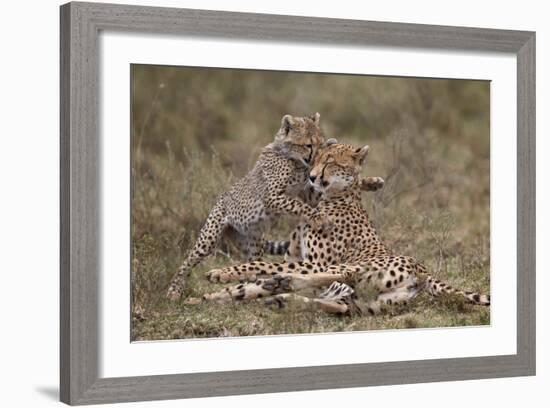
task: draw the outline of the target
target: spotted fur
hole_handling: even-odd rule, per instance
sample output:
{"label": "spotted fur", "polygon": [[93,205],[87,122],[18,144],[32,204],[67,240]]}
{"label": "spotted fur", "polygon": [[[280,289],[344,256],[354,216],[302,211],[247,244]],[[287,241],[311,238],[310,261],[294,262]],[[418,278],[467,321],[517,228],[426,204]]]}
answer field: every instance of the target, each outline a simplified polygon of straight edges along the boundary
{"label": "spotted fur", "polygon": [[360,196],[361,186],[360,172],[368,152],[368,146],[357,149],[348,145],[335,144],[321,150],[310,172],[310,181],[315,190],[323,194],[318,209],[325,213],[334,226],[329,230],[304,221],[292,233],[285,262],[277,263],[254,262],[210,271],[208,277],[213,282],[244,281],[240,285],[210,294],[204,295],[202,299],[223,302],[274,296],[314,287],[328,289],[325,294],[313,302],[326,311],[342,314],[353,314],[358,312],[377,313],[389,305],[409,302],[424,290],[435,296],[447,294],[456,294],[475,304],[490,305],[489,296],[460,290],[430,276],[423,264],[413,257],[392,254],[381,240],[362,205]]}

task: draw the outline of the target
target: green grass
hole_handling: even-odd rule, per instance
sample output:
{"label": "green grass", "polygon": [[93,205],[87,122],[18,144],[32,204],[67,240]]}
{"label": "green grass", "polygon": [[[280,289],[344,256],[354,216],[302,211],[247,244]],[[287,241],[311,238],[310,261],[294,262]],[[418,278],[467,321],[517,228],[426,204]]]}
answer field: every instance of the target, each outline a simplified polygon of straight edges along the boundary
{"label": "green grass", "polygon": [[[410,305],[376,317],[338,317],[325,314],[300,303],[292,302],[285,309],[272,309],[259,302],[223,305],[205,304],[191,306],[169,303],[164,297],[169,281],[189,249],[216,198],[252,166],[262,146],[270,142],[284,114],[321,113],[321,125],[327,136],[358,145],[371,145],[365,175],[383,176],[387,182],[381,192],[364,194],[364,205],[383,239],[396,253],[414,256],[423,261],[434,276],[460,288],[489,293],[489,85],[485,82],[335,76],[224,70],[203,70],[134,66],[132,162],[132,339],[149,340],[223,336],[236,336],[477,325],[490,324],[490,309],[465,304],[461,299],[434,299],[424,294]],[[186,287],[185,296],[199,296],[224,286],[207,282],[204,275],[209,269],[244,261],[230,243],[223,242],[216,254],[194,270]],[[271,238],[283,240],[297,220],[284,217],[268,232]]]}

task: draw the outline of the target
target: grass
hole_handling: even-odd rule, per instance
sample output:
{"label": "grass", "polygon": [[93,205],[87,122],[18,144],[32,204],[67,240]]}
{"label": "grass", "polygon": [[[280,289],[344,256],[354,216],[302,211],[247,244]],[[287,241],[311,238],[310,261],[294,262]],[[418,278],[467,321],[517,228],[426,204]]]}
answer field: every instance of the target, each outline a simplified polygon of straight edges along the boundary
{"label": "grass", "polygon": [[[164,297],[168,283],[190,247],[216,198],[252,166],[262,146],[270,142],[284,114],[321,113],[321,125],[327,136],[358,145],[371,145],[365,175],[383,176],[387,182],[381,192],[364,194],[364,205],[382,237],[396,253],[414,256],[422,260],[433,275],[457,287],[490,293],[489,268],[489,86],[487,82],[341,76],[141,66],[133,66],[132,130],[132,337],[135,341],[203,337],[236,336],[477,325],[490,324],[490,309],[470,305],[454,298],[435,300],[424,294],[405,308],[377,317],[333,317],[292,301],[285,309],[271,309],[258,302],[225,305],[207,304],[192,306],[169,303]],[[196,296],[224,287],[206,281],[203,274],[212,268],[244,261],[230,242],[223,242],[216,254],[194,270],[188,282],[185,295]],[[297,220],[284,217],[269,232],[270,238],[283,239]]]}

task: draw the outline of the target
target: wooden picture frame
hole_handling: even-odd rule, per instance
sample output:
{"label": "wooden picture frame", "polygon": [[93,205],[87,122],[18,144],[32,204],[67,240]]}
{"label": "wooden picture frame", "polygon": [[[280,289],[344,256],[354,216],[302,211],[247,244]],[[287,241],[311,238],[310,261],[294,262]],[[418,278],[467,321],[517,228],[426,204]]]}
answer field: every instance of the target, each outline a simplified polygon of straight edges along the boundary
{"label": "wooden picture frame", "polygon": [[[535,371],[535,33],[531,32],[287,16],[89,3],[69,3],[61,7],[61,145],[61,249],[60,364],[61,400],[68,404],[87,404],[323,389],[533,375]],[[116,378],[100,378],[98,340],[99,318],[99,250],[101,236],[99,226],[99,88],[98,37],[101,30],[193,36],[364,46],[368,45],[514,53],[517,57],[517,350],[514,355],[306,367]]]}

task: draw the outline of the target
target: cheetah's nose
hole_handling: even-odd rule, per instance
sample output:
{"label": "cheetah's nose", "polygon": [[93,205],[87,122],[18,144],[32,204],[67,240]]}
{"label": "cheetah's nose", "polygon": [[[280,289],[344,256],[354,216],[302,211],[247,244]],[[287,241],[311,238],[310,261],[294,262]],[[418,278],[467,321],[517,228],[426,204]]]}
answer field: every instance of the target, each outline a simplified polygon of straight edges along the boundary
{"label": "cheetah's nose", "polygon": [[311,174],[309,178],[312,183],[314,183],[316,178],[316,176],[311,176]]}

